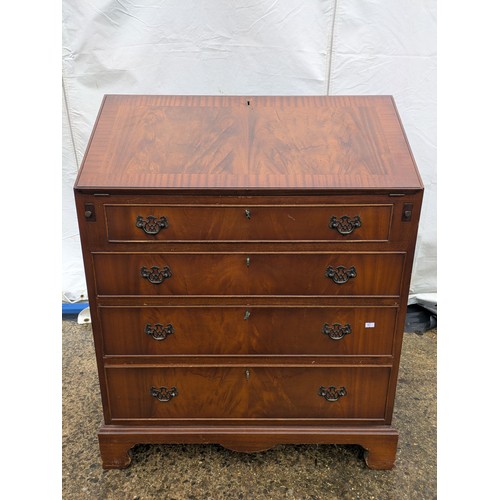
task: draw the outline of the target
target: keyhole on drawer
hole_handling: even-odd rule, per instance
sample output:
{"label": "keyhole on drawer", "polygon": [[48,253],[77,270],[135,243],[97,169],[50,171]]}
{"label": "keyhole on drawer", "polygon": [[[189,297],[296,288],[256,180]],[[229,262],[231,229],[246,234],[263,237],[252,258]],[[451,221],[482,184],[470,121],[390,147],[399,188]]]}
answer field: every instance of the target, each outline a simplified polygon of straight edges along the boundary
{"label": "keyhole on drawer", "polygon": [[249,267],[250,265],[250,257],[246,257],[246,266]]}
{"label": "keyhole on drawer", "polygon": [[245,210],[245,215],[248,220],[252,219],[251,218],[251,211],[248,209]]}
{"label": "keyhole on drawer", "polygon": [[248,320],[250,316],[250,311],[248,310],[246,310],[244,316],[244,320]]}
{"label": "keyhole on drawer", "polygon": [[246,380],[249,380],[250,376],[250,373],[248,369],[246,369],[245,372],[245,376]]}

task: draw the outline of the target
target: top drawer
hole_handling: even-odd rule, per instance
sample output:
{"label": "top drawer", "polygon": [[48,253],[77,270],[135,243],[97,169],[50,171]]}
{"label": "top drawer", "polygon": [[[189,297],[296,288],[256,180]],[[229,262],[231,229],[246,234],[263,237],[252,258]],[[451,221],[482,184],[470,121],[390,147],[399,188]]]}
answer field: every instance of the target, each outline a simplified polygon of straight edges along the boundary
{"label": "top drawer", "polygon": [[393,204],[345,204],[275,205],[186,205],[167,204],[163,205],[138,204],[134,205],[106,204],[105,209],[107,234],[109,242],[215,241],[322,241],[351,242],[384,241],[389,240]]}

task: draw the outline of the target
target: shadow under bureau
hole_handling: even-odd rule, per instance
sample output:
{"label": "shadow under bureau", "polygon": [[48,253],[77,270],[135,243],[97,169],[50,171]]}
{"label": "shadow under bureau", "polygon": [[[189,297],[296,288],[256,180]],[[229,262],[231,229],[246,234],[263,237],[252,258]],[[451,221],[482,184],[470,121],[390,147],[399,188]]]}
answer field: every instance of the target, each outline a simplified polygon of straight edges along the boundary
{"label": "shadow under bureau", "polygon": [[235,451],[258,452],[281,443],[361,444],[369,468],[391,469],[396,457],[398,433],[391,425],[409,288],[423,187],[391,96],[282,97],[242,97],[106,95],[104,99],[74,188],[86,275],[105,424],[98,432],[103,468],[122,468],[131,464],[130,449],[137,443],[217,443]]}

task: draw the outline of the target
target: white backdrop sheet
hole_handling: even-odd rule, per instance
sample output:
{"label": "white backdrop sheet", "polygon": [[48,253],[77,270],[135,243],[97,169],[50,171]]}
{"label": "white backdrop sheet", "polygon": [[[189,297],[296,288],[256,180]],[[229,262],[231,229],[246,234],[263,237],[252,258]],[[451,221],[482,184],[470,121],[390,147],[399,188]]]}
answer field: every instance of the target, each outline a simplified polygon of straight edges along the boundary
{"label": "white backdrop sheet", "polygon": [[389,94],[394,96],[414,155],[426,188],[410,293],[410,302],[418,301],[418,297],[437,297],[436,266],[436,4],[435,0],[295,0],[282,1],[260,0],[164,1],[128,0],[63,0],[62,54],[63,138],[62,166],[63,212],[63,243],[62,298],[71,302],[87,298],[72,187],[104,94],[303,95]]}

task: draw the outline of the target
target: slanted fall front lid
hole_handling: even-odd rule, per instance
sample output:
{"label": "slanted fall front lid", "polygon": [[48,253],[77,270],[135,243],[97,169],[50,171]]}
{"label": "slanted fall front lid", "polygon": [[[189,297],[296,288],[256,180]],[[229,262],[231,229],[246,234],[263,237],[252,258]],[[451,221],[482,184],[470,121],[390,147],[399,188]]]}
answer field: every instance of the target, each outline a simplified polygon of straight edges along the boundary
{"label": "slanted fall front lid", "polygon": [[388,96],[302,96],[298,97],[178,96],[106,95],[104,99],[75,186],[79,190],[121,190],[140,189],[163,190],[283,190],[306,189],[323,191],[353,189],[376,190],[384,189],[421,190],[422,185],[392,98]]}

